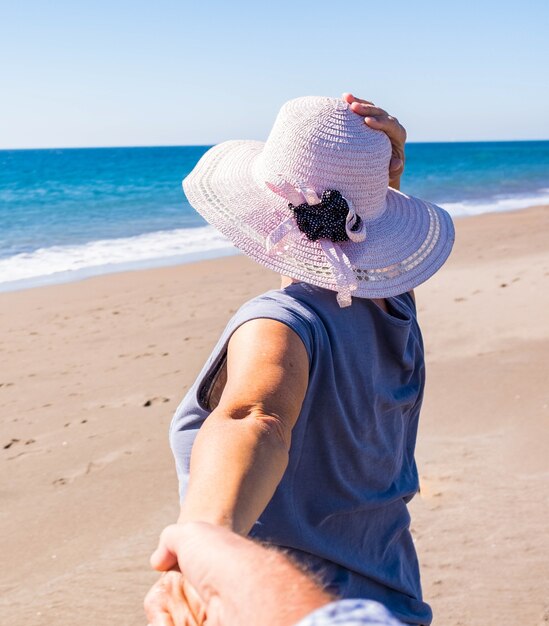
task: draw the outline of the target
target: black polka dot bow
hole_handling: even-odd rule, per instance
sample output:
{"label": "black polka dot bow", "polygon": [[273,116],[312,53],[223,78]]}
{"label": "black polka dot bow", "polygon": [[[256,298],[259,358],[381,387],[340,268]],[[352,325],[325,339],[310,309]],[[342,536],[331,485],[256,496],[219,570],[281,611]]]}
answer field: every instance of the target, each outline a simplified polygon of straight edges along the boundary
{"label": "black polka dot bow", "polygon": [[[299,230],[305,234],[309,240],[315,241],[321,238],[325,238],[335,242],[349,241],[349,237],[346,231],[346,222],[349,211],[349,206],[338,190],[327,190],[322,193],[320,204],[312,205],[305,203],[296,206],[290,203],[289,208],[293,211]],[[356,220],[351,230],[359,230],[361,223],[360,217],[356,215]]]}

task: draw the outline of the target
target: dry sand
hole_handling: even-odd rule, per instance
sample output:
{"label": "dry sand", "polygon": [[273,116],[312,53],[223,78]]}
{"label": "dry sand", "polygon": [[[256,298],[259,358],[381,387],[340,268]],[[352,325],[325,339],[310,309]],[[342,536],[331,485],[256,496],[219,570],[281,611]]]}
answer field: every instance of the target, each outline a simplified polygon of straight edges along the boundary
{"label": "dry sand", "polygon": [[[166,435],[171,415],[230,316],[243,301],[278,284],[276,276],[241,256],[195,264],[105,276],[74,283],[0,295],[0,460],[1,622],[13,625],[145,625],[141,599],[157,575],[148,570],[148,556],[162,527],[174,520],[178,509],[175,473]],[[458,220],[456,250],[444,270],[416,292],[427,352],[428,382],[417,453],[423,493],[412,502],[413,525],[422,567],[425,597],[433,606],[436,624],[447,626],[536,626],[549,622],[549,466],[548,423],[549,281],[549,206],[512,213],[494,214]]]}

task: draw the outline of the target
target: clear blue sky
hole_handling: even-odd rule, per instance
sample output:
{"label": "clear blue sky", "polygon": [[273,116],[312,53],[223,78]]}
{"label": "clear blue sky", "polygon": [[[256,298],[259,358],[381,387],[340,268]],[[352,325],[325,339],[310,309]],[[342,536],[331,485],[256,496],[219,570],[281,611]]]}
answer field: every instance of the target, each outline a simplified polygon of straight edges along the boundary
{"label": "clear blue sky", "polygon": [[232,138],[264,139],[282,102],[301,95],[338,95],[347,90],[371,99],[399,117],[407,127],[411,141],[530,139],[549,139],[549,4],[548,0],[498,1],[411,0],[371,1],[278,0],[271,2],[240,0],[107,0],[0,0],[0,148],[81,146],[209,144]]}

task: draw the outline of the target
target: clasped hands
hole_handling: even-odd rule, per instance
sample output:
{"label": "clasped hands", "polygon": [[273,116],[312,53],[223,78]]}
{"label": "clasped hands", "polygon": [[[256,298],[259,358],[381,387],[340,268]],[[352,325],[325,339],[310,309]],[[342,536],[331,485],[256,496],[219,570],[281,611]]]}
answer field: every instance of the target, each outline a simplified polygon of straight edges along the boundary
{"label": "clasped hands", "polygon": [[162,532],[158,548],[151,557],[151,567],[165,572],[147,595],[145,602],[145,611],[151,626],[225,626],[242,626],[246,624],[260,624],[264,626],[293,626],[310,613],[330,602],[334,599],[302,571],[291,563],[282,553],[272,548],[266,548],[223,527],[200,522],[188,522],[169,526]]}

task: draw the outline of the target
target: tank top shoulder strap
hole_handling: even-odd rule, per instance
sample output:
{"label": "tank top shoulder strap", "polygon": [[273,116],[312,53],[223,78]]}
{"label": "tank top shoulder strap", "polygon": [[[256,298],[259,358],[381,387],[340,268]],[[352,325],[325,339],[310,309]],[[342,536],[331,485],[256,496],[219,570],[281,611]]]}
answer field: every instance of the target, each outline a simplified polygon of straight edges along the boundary
{"label": "tank top shoulder strap", "polygon": [[209,399],[216,381],[226,362],[227,348],[230,340],[235,331],[245,323],[254,319],[271,319],[283,323],[295,332],[303,342],[311,367],[314,356],[314,325],[314,314],[304,305],[294,298],[281,291],[271,291],[254,298],[243,305],[235,314],[228,323],[205,366],[199,376],[197,391],[197,397],[200,407],[209,410]]}

